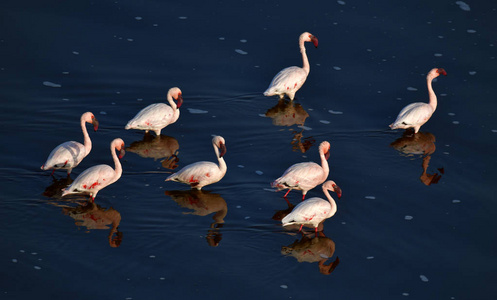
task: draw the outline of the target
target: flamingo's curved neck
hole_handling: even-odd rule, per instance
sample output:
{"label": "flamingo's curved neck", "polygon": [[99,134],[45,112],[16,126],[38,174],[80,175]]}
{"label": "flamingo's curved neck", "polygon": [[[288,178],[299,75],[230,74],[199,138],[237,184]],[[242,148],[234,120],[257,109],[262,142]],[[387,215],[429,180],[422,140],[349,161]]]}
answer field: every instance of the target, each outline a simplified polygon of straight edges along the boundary
{"label": "flamingo's curved neck", "polygon": [[176,112],[174,113],[178,112],[177,106],[171,94],[169,92],[167,95],[167,99],[170,105],[173,109]]}
{"label": "flamingo's curved neck", "polygon": [[329,214],[331,216],[335,214],[337,210],[336,202],[335,201],[331,196],[328,191],[328,189],[323,187],[323,191],[325,195],[330,203],[331,207]]}
{"label": "flamingo's curved neck", "polygon": [[122,174],[122,167],[119,159],[116,153],[116,145],[112,144],[110,150],[111,148],[111,153],[115,166],[115,174],[112,180],[112,183],[116,181]]}
{"label": "flamingo's curved neck", "polygon": [[324,151],[320,151],[321,165],[322,168],[324,172],[325,176],[324,175],[324,180],[328,177],[329,173],[329,165],[327,159],[325,157]]}
{"label": "flamingo's curved neck", "polygon": [[429,96],[429,104],[432,108],[434,112],[435,111],[437,107],[437,98],[435,93],[432,87],[432,82],[434,78],[435,77],[429,76],[427,78],[427,84]]}
{"label": "flamingo's curved neck", "polygon": [[227,166],[226,162],[225,162],[223,157],[219,157],[219,151],[218,147],[214,144],[213,143],[215,153],[217,158],[218,158],[219,164],[219,168],[223,175],[225,174],[227,170]]}
{"label": "flamingo's curved neck", "polygon": [[82,117],[81,122],[82,131],[84,136],[84,146],[86,153],[86,155],[89,154],[92,148],[92,143],[87,130],[86,126],[86,122]]}
{"label": "flamingo's curved neck", "polygon": [[303,68],[306,73],[309,74],[310,70],[310,67],[307,55],[306,56],[306,51],[304,43],[305,43],[303,39],[300,39],[299,42],[300,51],[302,55],[303,63]]}

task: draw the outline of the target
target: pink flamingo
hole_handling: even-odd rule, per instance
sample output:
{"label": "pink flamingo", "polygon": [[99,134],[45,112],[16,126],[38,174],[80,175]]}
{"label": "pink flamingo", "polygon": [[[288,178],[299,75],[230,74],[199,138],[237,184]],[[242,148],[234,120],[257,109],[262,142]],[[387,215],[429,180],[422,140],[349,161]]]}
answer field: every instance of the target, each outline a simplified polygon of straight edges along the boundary
{"label": "pink flamingo", "polygon": [[94,127],[94,131],[98,131],[98,122],[93,113],[89,112],[85,112],[80,119],[81,126],[84,138],[84,145],[78,142],[72,141],[65,142],[59,145],[51,151],[45,163],[41,167],[42,170],[46,170],[53,169],[52,174],[54,173],[56,169],[66,169],[68,175],[71,173],[72,169],[76,167],[90,152],[92,148],[92,143],[86,128],[86,123],[91,123]]}
{"label": "pink flamingo", "polygon": [[303,67],[291,66],[293,67],[288,67],[280,71],[273,79],[268,88],[264,93],[265,96],[279,95],[281,100],[285,94],[293,101],[295,94],[303,85],[310,71],[310,67],[304,44],[306,42],[312,42],[317,49],[318,43],[318,39],[313,35],[307,32],[303,32],[299,38],[299,46],[303,61]]}
{"label": "pink flamingo", "polygon": [[226,173],[227,167],[223,157],[226,152],[225,139],[220,136],[214,136],[212,143],[217,159],[218,157],[219,165],[211,162],[203,161],[198,162],[187,165],[177,172],[167,177],[165,181],[174,181],[190,185],[192,188],[196,188],[198,190],[207,185],[220,181]]}
{"label": "pink flamingo", "polygon": [[[125,127],[126,130],[133,129],[143,130],[147,133],[151,130],[155,132],[157,136],[160,136],[161,130],[165,127],[177,121],[179,117],[180,113],[179,109],[183,102],[182,93],[180,89],[176,87],[172,87],[167,94],[167,99],[170,105],[170,106],[163,103],[157,103],[149,105],[140,111],[134,118],[129,121]],[[177,105],[173,100],[173,99],[177,101]]]}
{"label": "pink flamingo", "polygon": [[327,161],[329,157],[330,142],[324,141],[319,145],[319,153],[321,160],[321,166],[313,162],[306,162],[294,164],[286,170],[282,176],[274,181],[271,185],[279,190],[288,189],[288,191],[284,196],[285,198],[292,189],[298,190],[302,190],[302,200],[304,200],[307,192],[318,185],[323,183],[329,175],[329,166]]}
{"label": "pink flamingo", "polygon": [[292,212],[282,219],[283,226],[297,224],[301,224],[299,231],[302,230],[303,225],[309,224],[315,227],[316,237],[318,230],[318,225],[323,221],[333,216],[337,210],[336,202],[331,196],[328,191],[333,191],[341,194],[341,189],[336,185],[334,181],[330,180],[325,182],[322,186],[323,191],[328,200],[328,201],[318,197],[314,197],[300,203],[294,208]]}
{"label": "pink flamingo", "polygon": [[[108,165],[102,164],[91,167],[82,172],[74,181],[71,185],[63,190],[62,196],[65,196],[69,194],[75,194],[82,193],[90,195],[90,200],[94,201],[99,191],[107,186],[112,184],[120,178],[122,174],[122,167],[119,159],[123,157],[125,153],[125,149],[124,140],[117,138],[111,142],[110,147],[112,157],[115,165],[115,169]],[[116,150],[120,152],[119,157],[116,154]]]}
{"label": "pink flamingo", "polygon": [[415,133],[419,132],[420,127],[427,122],[435,111],[437,106],[437,98],[435,93],[432,87],[432,83],[433,79],[437,77],[441,74],[445,76],[447,75],[446,71],[442,68],[433,68],[428,74],[426,78],[429,95],[429,103],[418,102],[410,104],[403,108],[398,115],[394,123],[389,125],[391,129],[404,129],[413,128]]}

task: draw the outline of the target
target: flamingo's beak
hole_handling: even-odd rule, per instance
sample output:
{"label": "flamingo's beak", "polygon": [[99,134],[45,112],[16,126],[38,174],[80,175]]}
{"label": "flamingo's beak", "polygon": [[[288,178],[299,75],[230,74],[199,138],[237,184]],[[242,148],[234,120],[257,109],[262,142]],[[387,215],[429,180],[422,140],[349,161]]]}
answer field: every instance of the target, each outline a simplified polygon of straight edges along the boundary
{"label": "flamingo's beak", "polygon": [[179,95],[178,93],[178,96],[176,100],[177,100],[177,108],[180,108],[183,103],[183,100],[181,92]]}
{"label": "flamingo's beak", "polygon": [[99,123],[97,119],[93,116],[92,119],[92,124],[94,128],[95,133],[98,129]]}
{"label": "flamingo's beak", "polygon": [[437,71],[437,73],[445,76],[447,75],[447,73],[443,68],[439,68]]}
{"label": "flamingo's beak", "polygon": [[325,154],[325,159],[328,160],[330,156],[329,148],[328,150]]}
{"label": "flamingo's beak", "polygon": [[121,147],[121,149],[119,151],[119,156],[118,156],[120,160],[125,154],[125,148],[124,143]]}
{"label": "flamingo's beak", "polygon": [[311,38],[311,41],[314,45],[316,49],[318,46],[318,41],[317,37],[313,36],[309,37]]}
{"label": "flamingo's beak", "polygon": [[227,150],[226,151],[226,147],[225,144],[221,143],[220,144],[219,149],[220,147],[220,153],[219,158],[223,157],[225,154]]}
{"label": "flamingo's beak", "polygon": [[334,186],[333,184],[334,191],[337,195],[339,199],[340,199],[342,195],[342,191],[340,187],[335,184]]}

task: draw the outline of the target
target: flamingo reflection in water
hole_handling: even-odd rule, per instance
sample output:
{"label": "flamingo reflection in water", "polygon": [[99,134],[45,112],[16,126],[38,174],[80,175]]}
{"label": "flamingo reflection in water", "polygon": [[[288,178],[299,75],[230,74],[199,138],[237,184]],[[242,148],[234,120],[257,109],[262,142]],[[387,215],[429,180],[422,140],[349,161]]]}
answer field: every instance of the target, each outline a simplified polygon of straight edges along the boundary
{"label": "flamingo reflection in water", "polygon": [[122,241],[123,234],[118,229],[121,220],[121,216],[119,212],[111,207],[108,209],[103,208],[97,204],[92,202],[85,202],[85,204],[74,207],[67,205],[62,205],[58,204],[57,206],[61,206],[64,214],[68,215],[75,220],[75,225],[79,227],[86,227],[87,231],[94,230],[105,230],[110,229],[108,236],[109,245],[114,248],[119,247]]}
{"label": "flamingo reflection in water", "polygon": [[300,104],[284,99],[280,99],[277,104],[266,111],[265,116],[271,118],[273,125],[280,126],[290,126],[297,125],[301,130],[292,130],[293,136],[291,144],[294,151],[299,151],[303,153],[310,149],[311,146],[314,145],[315,141],[312,137],[307,138],[303,138],[303,133],[305,129],[304,124],[306,119],[309,115]]}
{"label": "flamingo reflection in water", "polygon": [[173,170],[178,167],[179,158],[178,157],[179,144],[177,140],[173,137],[162,135],[154,136],[150,133],[146,133],[141,141],[136,141],[130,144],[131,145],[125,149],[129,152],[135,153],[144,158],[153,158],[155,162],[156,160],[161,159],[161,163],[164,168]]}
{"label": "flamingo reflection in water", "polygon": [[306,262],[311,263],[318,262],[319,272],[325,275],[330,275],[338,265],[340,261],[338,257],[327,265],[326,262],[333,257],[335,250],[335,245],[334,241],[320,233],[319,236],[309,237],[303,234],[301,239],[296,241],[289,245],[281,247],[281,254],[287,256],[291,256],[297,259],[298,263]]}
{"label": "flamingo reflection in water", "polygon": [[214,214],[212,218],[214,222],[211,224],[206,238],[207,242],[210,246],[217,247],[222,239],[222,235],[218,230],[224,225],[224,218],[226,217],[228,209],[226,201],[219,194],[201,190],[191,190],[181,191],[166,191],[165,194],[171,197],[179,206],[192,210],[189,212],[185,212],[182,214],[189,214],[203,216]]}
{"label": "flamingo reflection in water", "polygon": [[419,132],[412,134],[407,131],[405,131],[402,137],[391,143],[390,146],[406,156],[410,156],[419,155],[423,156],[423,160],[422,164],[423,172],[420,177],[420,180],[427,186],[438,183],[444,173],[444,168],[438,168],[439,173],[428,174],[427,170],[431,159],[431,155],[435,152],[436,148],[435,143],[435,137],[433,134],[426,132]]}

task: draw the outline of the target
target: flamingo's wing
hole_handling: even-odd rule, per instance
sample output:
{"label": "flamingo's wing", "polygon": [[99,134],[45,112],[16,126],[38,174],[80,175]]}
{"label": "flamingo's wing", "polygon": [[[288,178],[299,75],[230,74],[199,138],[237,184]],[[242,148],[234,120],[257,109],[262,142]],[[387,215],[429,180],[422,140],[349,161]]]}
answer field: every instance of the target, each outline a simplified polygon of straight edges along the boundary
{"label": "flamingo's wing", "polygon": [[280,178],[276,179],[274,186],[282,185],[282,188],[303,188],[314,187],[322,182],[323,170],[321,166],[313,162],[306,162],[302,163],[295,164],[288,168]]}
{"label": "flamingo's wing", "polygon": [[192,185],[195,185],[205,180],[213,180],[219,176],[220,171],[219,166],[214,163],[205,161],[201,161],[186,166],[182,168],[182,169],[166,178],[166,181],[175,181],[184,183]]}
{"label": "flamingo's wing", "polygon": [[125,128],[127,129],[131,128],[140,129],[147,129],[152,127],[156,127],[164,125],[168,125],[173,117],[174,113],[173,109],[169,105],[162,103],[156,103],[148,106],[143,109],[132,119],[128,123]]}
{"label": "flamingo's wing", "polygon": [[66,190],[69,192],[89,192],[97,190],[97,191],[110,184],[114,182],[112,181],[115,176],[115,170],[111,167],[107,165],[103,164],[88,168],[77,177],[74,181]]}
{"label": "flamingo's wing", "polygon": [[52,167],[57,168],[63,168],[67,169],[76,167],[83,159],[87,154],[84,145],[78,142],[73,141],[69,141],[59,145],[53,149],[44,165],[45,170]]}
{"label": "flamingo's wing", "polygon": [[317,220],[321,221],[331,209],[330,202],[317,197],[313,197],[298,204],[293,210],[293,211],[284,218],[282,220],[283,225],[293,224],[310,223]]}
{"label": "flamingo's wing", "polygon": [[394,123],[394,127],[399,126],[413,126],[423,124],[430,118],[433,113],[433,108],[429,104],[421,102],[416,102],[418,103],[413,103],[408,105],[401,110],[395,122]]}
{"label": "flamingo's wing", "polygon": [[269,96],[276,95],[289,92],[298,90],[304,83],[307,77],[307,74],[302,67],[293,66],[284,69],[279,72],[273,79],[268,88],[264,93],[264,95]]}

